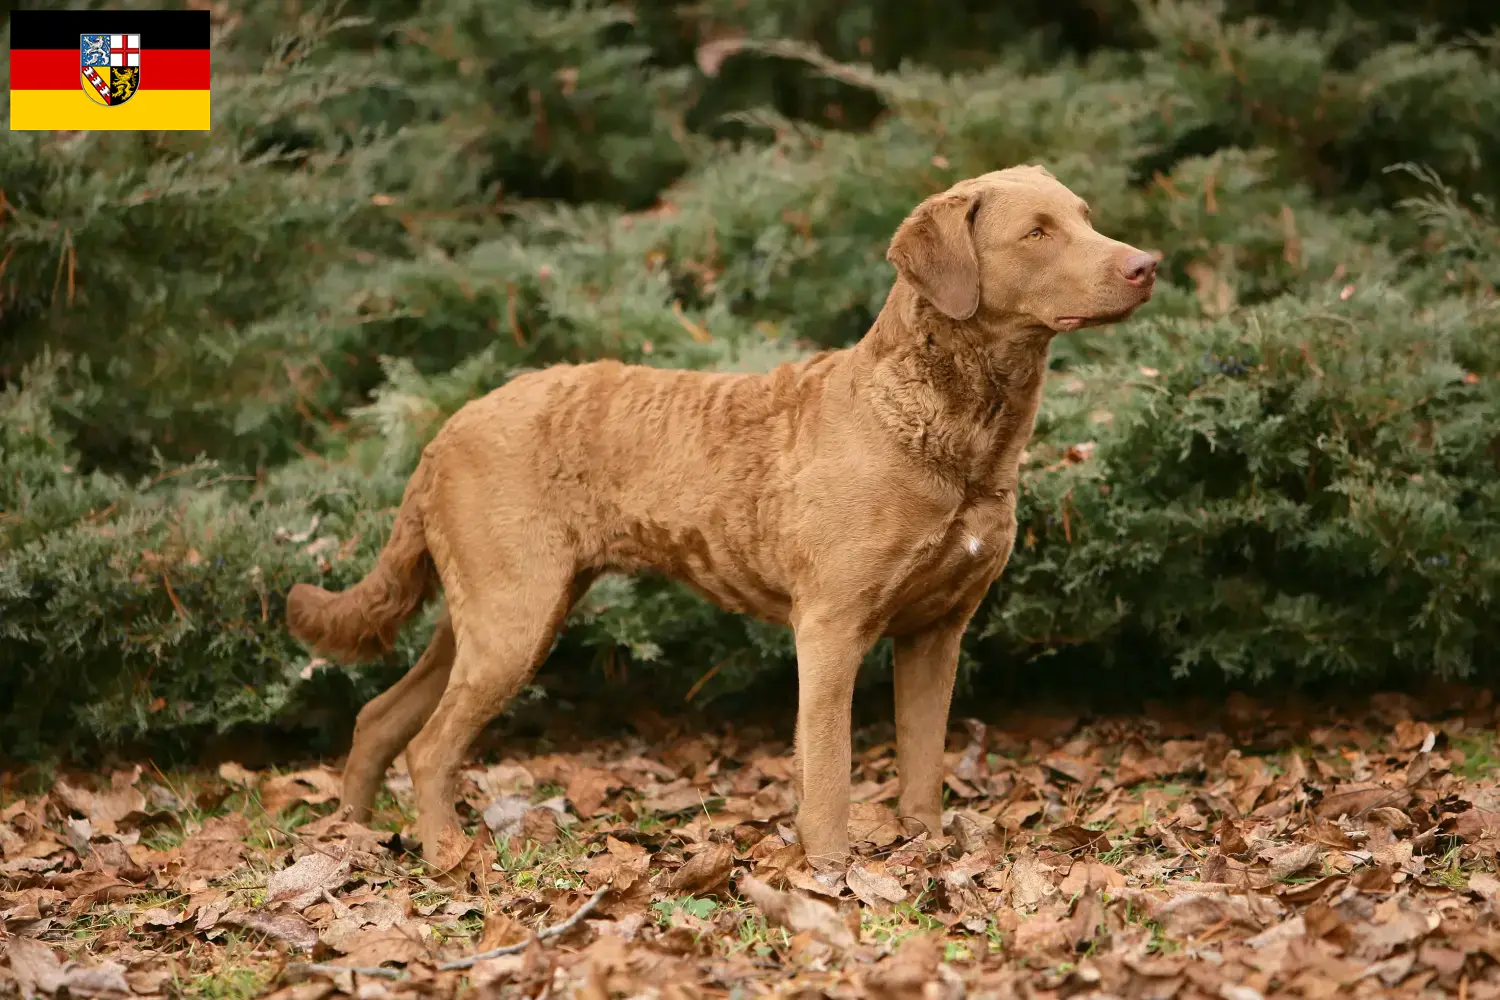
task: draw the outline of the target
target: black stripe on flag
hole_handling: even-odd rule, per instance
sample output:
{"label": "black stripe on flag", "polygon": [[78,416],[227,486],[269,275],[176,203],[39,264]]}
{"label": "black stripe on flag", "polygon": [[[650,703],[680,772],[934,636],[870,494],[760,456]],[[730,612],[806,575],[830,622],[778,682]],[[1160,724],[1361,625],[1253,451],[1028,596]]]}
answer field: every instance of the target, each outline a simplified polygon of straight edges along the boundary
{"label": "black stripe on flag", "polygon": [[208,49],[210,45],[210,12],[206,10],[171,11],[161,10],[123,11],[50,10],[42,11],[11,11],[10,49],[78,49],[81,34],[139,34],[142,49]]}

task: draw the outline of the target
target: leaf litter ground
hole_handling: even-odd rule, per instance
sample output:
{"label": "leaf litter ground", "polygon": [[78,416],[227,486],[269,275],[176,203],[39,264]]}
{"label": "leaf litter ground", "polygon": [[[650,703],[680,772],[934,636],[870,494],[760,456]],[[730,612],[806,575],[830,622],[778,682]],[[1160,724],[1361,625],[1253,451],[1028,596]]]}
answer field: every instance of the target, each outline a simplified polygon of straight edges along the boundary
{"label": "leaf litter ground", "polygon": [[666,733],[657,739],[542,744],[468,766],[457,789],[475,840],[466,874],[434,878],[413,851],[411,785],[399,758],[369,825],[346,822],[335,811],[339,774],[325,765],[278,774],[226,762],[213,771],[163,774],[147,763],[99,775],[58,775],[44,793],[22,796],[12,774],[0,813],[1,992],[23,996],[386,997],[472,995],[681,998],[780,995],[950,1000],[961,997],[1153,998],[1500,997],[1500,795],[1492,753],[1496,711],[1486,692],[1467,691],[1428,703],[1379,694],[1355,709],[1270,707],[1234,697],[1212,712],[1158,710],[1144,715],[1077,717],[1037,714],[955,724],[949,738],[944,831],[919,830],[897,818],[894,746],[867,735],[856,758],[850,831],[858,857],[846,868],[813,870],[794,839],[790,748],[746,729]]}

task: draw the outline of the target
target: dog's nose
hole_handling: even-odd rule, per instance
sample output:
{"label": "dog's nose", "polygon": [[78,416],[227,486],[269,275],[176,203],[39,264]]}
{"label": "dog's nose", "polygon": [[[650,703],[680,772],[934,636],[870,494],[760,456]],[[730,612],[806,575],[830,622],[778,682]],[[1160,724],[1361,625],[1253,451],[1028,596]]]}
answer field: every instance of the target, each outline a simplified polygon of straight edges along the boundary
{"label": "dog's nose", "polygon": [[1144,286],[1153,283],[1156,267],[1156,260],[1151,254],[1143,252],[1136,252],[1127,257],[1122,264],[1122,273],[1126,281],[1137,286]]}

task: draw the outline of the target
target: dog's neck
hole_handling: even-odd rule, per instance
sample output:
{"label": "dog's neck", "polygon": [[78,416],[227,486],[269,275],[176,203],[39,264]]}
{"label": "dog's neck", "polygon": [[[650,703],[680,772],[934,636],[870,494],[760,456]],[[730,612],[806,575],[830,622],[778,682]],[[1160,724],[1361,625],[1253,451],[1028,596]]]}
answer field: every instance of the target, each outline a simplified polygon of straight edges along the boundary
{"label": "dog's neck", "polygon": [[1026,318],[979,314],[967,321],[955,321],[938,312],[903,281],[898,281],[869,331],[854,348],[859,392],[876,418],[902,447],[969,494],[1015,490],[1020,455],[1030,437],[1046,374],[1052,331]]}

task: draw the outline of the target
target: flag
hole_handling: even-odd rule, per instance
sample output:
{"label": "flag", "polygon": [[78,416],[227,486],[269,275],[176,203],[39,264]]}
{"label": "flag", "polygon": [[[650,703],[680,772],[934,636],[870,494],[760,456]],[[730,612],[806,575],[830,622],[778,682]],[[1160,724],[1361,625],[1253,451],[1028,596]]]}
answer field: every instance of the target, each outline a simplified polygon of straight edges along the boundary
{"label": "flag", "polygon": [[11,12],[10,91],[10,130],[207,130],[210,126],[210,15],[208,10],[170,11],[17,10]]}

